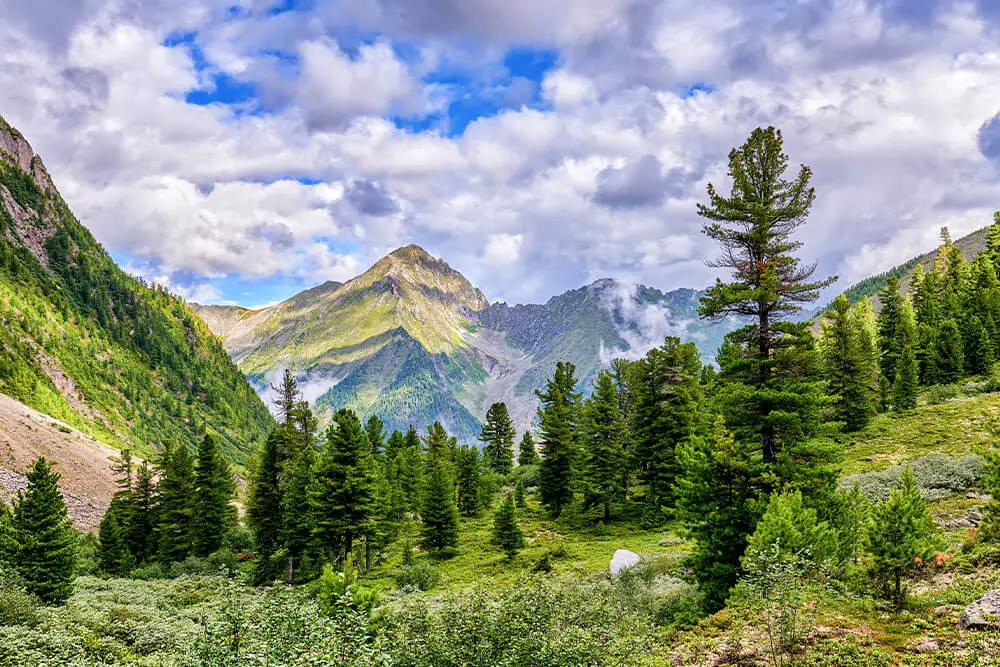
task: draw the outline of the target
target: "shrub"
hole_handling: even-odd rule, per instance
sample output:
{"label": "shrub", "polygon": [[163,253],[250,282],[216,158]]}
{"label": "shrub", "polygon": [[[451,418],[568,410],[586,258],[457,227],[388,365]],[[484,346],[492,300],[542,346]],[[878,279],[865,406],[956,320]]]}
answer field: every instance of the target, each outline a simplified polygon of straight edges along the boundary
{"label": "shrub", "polygon": [[[984,459],[977,455],[970,455],[958,458],[937,454],[911,460],[908,464],[916,480],[922,496],[929,501],[939,500],[955,493],[962,493],[974,487],[982,477],[984,472]],[[888,499],[893,489],[900,485],[905,465],[897,465],[888,469],[845,476],[840,481],[839,486],[841,490],[850,490],[856,483],[871,502],[881,502]]]}
{"label": "shrub", "polygon": [[217,572],[221,571],[227,574],[232,574],[237,570],[238,564],[235,554],[228,548],[224,547],[208,555],[206,563],[209,570]]}
{"label": "shrub", "polygon": [[167,573],[162,564],[158,562],[153,562],[144,564],[134,569],[130,575],[132,578],[146,581],[167,578]]}
{"label": "shrub", "polygon": [[224,546],[235,554],[251,553],[254,549],[254,539],[252,531],[247,527],[242,525],[238,525],[229,529],[224,539]]}
{"label": "shrub", "polygon": [[37,618],[37,607],[35,599],[27,593],[21,581],[13,574],[0,569],[0,626],[33,625]]}
{"label": "shrub", "polygon": [[927,404],[932,405],[942,404],[958,398],[962,395],[962,390],[957,384],[945,384],[943,385],[935,385],[929,388],[925,394],[925,400]]}
{"label": "shrub", "polygon": [[393,577],[398,587],[405,589],[409,588],[427,592],[436,586],[440,579],[440,574],[438,570],[428,563],[424,561],[416,561],[399,569],[393,573]]}

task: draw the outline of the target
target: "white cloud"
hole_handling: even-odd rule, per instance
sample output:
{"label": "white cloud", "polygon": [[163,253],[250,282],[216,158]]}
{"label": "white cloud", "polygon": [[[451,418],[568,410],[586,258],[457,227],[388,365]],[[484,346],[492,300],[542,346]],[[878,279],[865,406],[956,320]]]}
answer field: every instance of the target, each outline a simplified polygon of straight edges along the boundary
{"label": "white cloud", "polygon": [[489,235],[483,254],[483,262],[493,266],[511,265],[518,260],[523,242],[523,235],[501,233]]}

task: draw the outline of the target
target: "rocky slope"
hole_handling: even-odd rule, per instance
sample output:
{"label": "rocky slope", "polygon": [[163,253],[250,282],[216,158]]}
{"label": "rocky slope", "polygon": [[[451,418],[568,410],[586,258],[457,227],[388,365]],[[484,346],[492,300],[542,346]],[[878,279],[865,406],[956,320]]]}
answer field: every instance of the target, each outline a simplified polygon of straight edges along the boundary
{"label": "rocky slope", "polygon": [[271,307],[253,311],[238,307],[194,306],[262,394],[286,367],[296,372],[305,395],[327,416],[340,406],[380,415],[391,428],[423,427],[437,418],[462,439],[474,440],[487,407],[496,400],[506,401],[519,428],[529,427],[535,411],[535,390],[542,387],[559,359],[577,364],[581,391],[587,391],[597,370],[616,356],[638,356],[670,334],[697,341],[705,356],[711,357],[728,327],[701,322],[697,317],[698,293],[690,289],[664,293],[647,287],[602,280],[535,305],[490,304],[482,293],[447,263],[412,245],[392,252],[360,276],[345,283],[325,283]]}
{"label": "rocky slope", "polygon": [[[21,134],[0,118],[0,392],[112,447],[129,446],[148,456],[167,440],[194,445],[203,430],[217,434],[234,462],[241,462],[272,422],[270,414],[208,328],[180,299],[126,275],[74,216],[58,193],[41,160]],[[32,433],[19,434],[24,446],[31,449]],[[79,447],[90,447],[92,441],[79,440]],[[13,436],[0,430],[0,438]]]}

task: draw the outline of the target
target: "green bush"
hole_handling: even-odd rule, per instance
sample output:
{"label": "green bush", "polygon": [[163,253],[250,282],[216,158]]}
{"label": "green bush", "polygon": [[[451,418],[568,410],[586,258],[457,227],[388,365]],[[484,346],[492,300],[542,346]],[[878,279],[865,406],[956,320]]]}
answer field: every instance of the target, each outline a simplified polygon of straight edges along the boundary
{"label": "green bush", "polygon": [[943,385],[934,385],[927,390],[924,396],[926,403],[930,405],[939,405],[956,399],[962,396],[962,389],[959,385],[953,384],[947,384]]}
{"label": "green bush", "polygon": [[228,548],[233,554],[251,553],[255,549],[253,532],[247,527],[243,525],[238,525],[231,528],[227,533],[224,540],[224,546]]}
{"label": "green bush", "polygon": [[13,573],[9,573],[0,568],[0,626],[33,625],[37,619],[37,604],[35,600],[25,589],[22,583]]}
{"label": "green bush", "polygon": [[[917,481],[918,486],[924,499],[930,501],[940,500],[956,493],[962,493],[974,487],[984,475],[984,459],[977,455],[970,455],[958,458],[937,454],[911,460],[908,464]],[[880,502],[886,500],[894,489],[900,484],[905,465],[899,465],[883,470],[849,475],[842,478],[839,484],[840,490],[850,490],[856,482],[871,502]]]}
{"label": "green bush", "polygon": [[392,575],[398,587],[404,589],[411,588],[426,592],[435,587],[438,583],[440,579],[440,572],[430,564],[425,561],[416,561],[397,570]]}

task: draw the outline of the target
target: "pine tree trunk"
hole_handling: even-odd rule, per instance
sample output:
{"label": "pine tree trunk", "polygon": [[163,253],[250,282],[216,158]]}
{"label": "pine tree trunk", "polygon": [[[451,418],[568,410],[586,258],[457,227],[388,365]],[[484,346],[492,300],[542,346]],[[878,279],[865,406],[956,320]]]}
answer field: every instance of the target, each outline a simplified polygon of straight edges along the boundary
{"label": "pine tree trunk", "polygon": [[290,555],[287,560],[286,574],[285,579],[285,583],[290,585],[294,583],[294,558]]}

